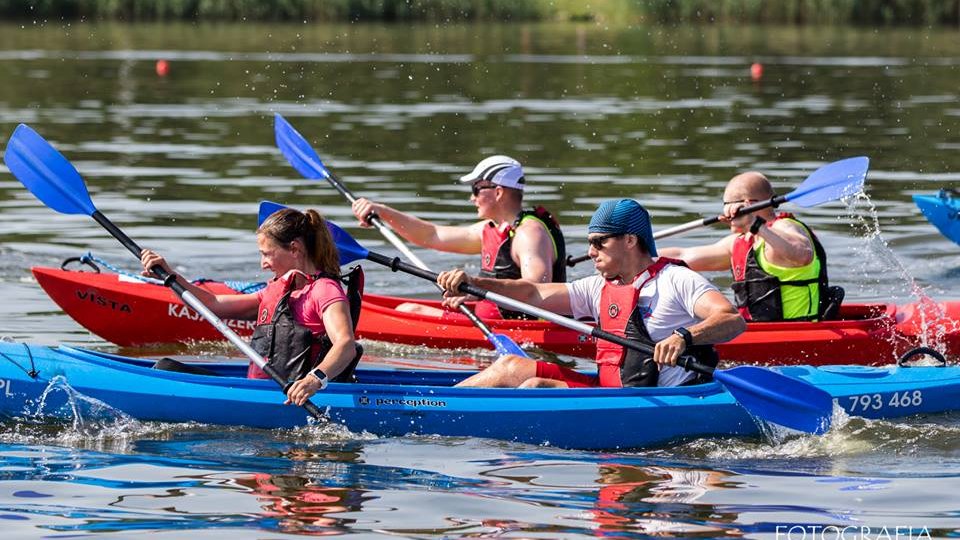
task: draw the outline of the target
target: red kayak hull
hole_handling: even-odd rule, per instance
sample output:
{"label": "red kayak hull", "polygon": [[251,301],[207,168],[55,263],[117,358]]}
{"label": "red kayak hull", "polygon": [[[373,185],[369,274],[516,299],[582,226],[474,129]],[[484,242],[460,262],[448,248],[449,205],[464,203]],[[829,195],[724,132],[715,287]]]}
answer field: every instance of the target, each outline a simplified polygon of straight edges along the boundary
{"label": "red kayak hull", "polygon": [[[900,306],[889,304],[853,304],[842,306],[840,320],[821,322],[750,323],[746,332],[729,342],[717,346],[722,359],[729,362],[763,364],[886,364],[913,346],[929,345],[951,356],[960,352],[960,302],[927,302]],[[39,284],[64,311],[91,332],[110,342],[123,346],[211,340],[222,340],[222,336],[167,288],[112,274],[71,271],[35,266],[32,270]],[[491,348],[485,337],[466,318],[447,320],[396,311],[395,306],[404,302],[415,302],[437,307],[440,302],[366,294],[357,330],[358,337],[389,342],[447,348]],[[486,320],[494,332],[505,334],[518,343],[529,344],[560,354],[591,357],[595,349],[594,339],[544,321],[516,321]],[[251,321],[227,321],[227,325],[243,336],[251,334],[254,326]],[[233,293],[232,289],[218,282],[208,282],[201,286],[217,294]]]}

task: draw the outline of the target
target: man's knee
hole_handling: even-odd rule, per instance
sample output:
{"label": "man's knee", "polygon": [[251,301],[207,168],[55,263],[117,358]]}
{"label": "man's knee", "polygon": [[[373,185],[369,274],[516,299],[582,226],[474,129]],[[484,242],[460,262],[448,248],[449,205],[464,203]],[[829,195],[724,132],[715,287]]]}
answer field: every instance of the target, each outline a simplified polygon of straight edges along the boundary
{"label": "man's knee", "polygon": [[498,380],[511,381],[515,385],[528,378],[535,376],[536,372],[536,361],[529,358],[521,357],[516,355],[508,354],[500,357],[491,365],[484,370],[496,376]]}
{"label": "man's knee", "polygon": [[535,361],[531,359],[512,354],[501,355],[492,366],[509,373],[516,373],[522,370],[534,367],[535,370]]}

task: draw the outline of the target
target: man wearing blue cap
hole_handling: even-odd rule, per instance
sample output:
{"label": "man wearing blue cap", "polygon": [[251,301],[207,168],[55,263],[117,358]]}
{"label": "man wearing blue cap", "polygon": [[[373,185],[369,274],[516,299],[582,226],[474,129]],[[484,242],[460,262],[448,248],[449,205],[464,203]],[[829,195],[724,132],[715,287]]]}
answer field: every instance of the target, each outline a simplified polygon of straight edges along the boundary
{"label": "man wearing blue cap", "polygon": [[589,254],[599,274],[566,284],[532,283],[515,280],[494,280],[467,276],[462,270],[443,272],[437,281],[452,296],[463,281],[554,312],[596,320],[603,330],[649,345],[655,350],[651,356],[600,340],[597,349],[598,375],[590,376],[550,363],[512,355],[503,356],[488,368],[462,382],[461,386],[510,387],[583,387],[672,386],[701,382],[705,380],[674,365],[681,355],[691,355],[702,363],[716,366],[718,358],[711,344],[727,341],[745,330],[746,324],[732,304],[707,280],[678,261],[658,257],[648,212],[633,199],[620,199],[603,202],[592,217],[588,230]]}
{"label": "man wearing blue cap", "polygon": [[[363,198],[354,201],[353,211],[363,226],[369,226],[368,219],[375,213],[401,236],[419,246],[446,252],[481,255],[481,276],[501,279],[521,279],[533,282],[553,282],[562,283],[566,281],[566,254],[564,237],[555,218],[544,207],[523,210],[523,194],[526,182],[521,164],[508,156],[496,155],[484,159],[469,173],[460,178],[460,183],[471,184],[472,201],[482,221],[468,226],[450,226],[438,225]],[[522,313],[499,309],[496,305],[484,301],[477,304],[477,315],[483,318],[530,318]],[[397,306],[399,310],[440,317],[457,318],[464,316],[452,311],[443,311],[416,303],[407,303]]]}

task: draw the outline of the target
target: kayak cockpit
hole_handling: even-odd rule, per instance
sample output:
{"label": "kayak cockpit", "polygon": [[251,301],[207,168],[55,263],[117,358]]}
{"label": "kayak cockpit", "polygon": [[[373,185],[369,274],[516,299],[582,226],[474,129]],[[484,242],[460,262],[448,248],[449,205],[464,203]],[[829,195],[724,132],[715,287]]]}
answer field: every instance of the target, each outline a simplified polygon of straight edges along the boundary
{"label": "kayak cockpit", "polygon": [[[419,387],[425,391],[431,388],[446,395],[470,395],[481,393],[511,394],[530,397],[561,397],[582,398],[594,396],[633,398],[644,396],[655,398],[676,395],[682,395],[695,398],[724,392],[720,384],[713,382],[694,386],[666,387],[558,389],[466,388],[452,388],[455,384],[474,373],[469,371],[361,369],[356,370],[357,383],[331,383],[327,392],[336,388],[335,392],[362,392],[377,388],[385,390]],[[271,380],[246,378],[247,362],[198,362],[192,363],[214,372],[216,376],[152,369],[155,360],[146,358],[134,358],[62,345],[54,349],[58,352],[104,372],[111,370],[146,375],[154,379],[188,383],[239,388],[252,388],[275,387],[275,383]]]}

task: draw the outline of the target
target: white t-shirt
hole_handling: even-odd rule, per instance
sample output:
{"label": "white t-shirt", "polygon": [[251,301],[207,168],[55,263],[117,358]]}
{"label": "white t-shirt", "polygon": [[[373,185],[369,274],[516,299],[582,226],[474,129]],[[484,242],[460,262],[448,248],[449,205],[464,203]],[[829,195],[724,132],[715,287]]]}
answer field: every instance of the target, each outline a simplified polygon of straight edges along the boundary
{"label": "white t-shirt", "polygon": [[[658,342],[670,336],[677,327],[688,327],[701,321],[694,314],[694,305],[705,292],[719,290],[702,276],[686,267],[671,264],[663,268],[653,280],[647,281],[640,290],[637,304],[642,311],[645,325],[652,340]],[[567,287],[573,316],[577,319],[590,318],[599,321],[600,299],[605,280],[598,274],[568,283]],[[696,375],[676,366],[660,368],[658,386],[677,386]],[[645,270],[633,283],[637,288],[648,279],[649,273]]]}

